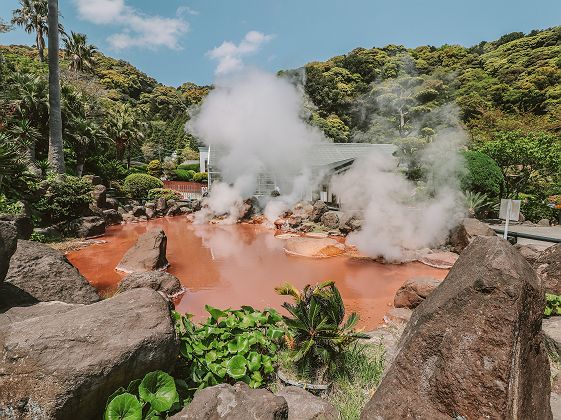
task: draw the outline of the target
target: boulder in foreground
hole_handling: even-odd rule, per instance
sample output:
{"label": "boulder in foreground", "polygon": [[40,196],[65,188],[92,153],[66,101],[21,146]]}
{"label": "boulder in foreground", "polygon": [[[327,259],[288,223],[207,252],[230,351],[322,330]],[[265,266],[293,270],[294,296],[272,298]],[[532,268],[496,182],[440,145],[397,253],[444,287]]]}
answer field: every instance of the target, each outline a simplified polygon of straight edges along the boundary
{"label": "boulder in foreground", "polygon": [[108,397],[120,386],[127,386],[130,381],[141,378],[150,371],[169,369],[173,365],[178,349],[167,302],[156,292],[146,289],[137,289],[91,305],[69,305],[58,302],[42,303],[30,307],[10,309],[0,316],[0,342],[4,343],[0,350],[0,419],[9,412],[12,418],[55,419],[100,419]]}
{"label": "boulder in foreground", "polygon": [[284,398],[288,405],[288,420],[338,420],[340,417],[339,413],[333,405],[327,401],[314,395],[307,391],[299,387],[289,386],[281,389],[276,395]]}
{"label": "boulder in foreground", "polygon": [[363,411],[362,419],[426,418],[432,419],[467,418],[551,419],[550,398],[550,371],[541,328],[544,305],[543,293],[536,274],[522,256],[508,242],[496,237],[476,238],[464,251],[444,281],[414,312],[399,343],[399,352],[376,392]]}
{"label": "boulder in foreground", "polygon": [[179,413],[169,418],[175,420],[215,420],[219,419],[238,420],[280,420],[288,418],[288,406],[286,401],[283,397],[277,396],[264,389],[251,389],[246,383],[239,382],[234,385],[222,384],[197,391],[191,403]]}
{"label": "boulder in foreground", "polygon": [[44,244],[19,239],[16,251],[11,260],[10,266],[5,280],[39,301],[60,301],[68,303],[91,304],[101,300],[96,291],[84,277],[80,274],[76,268],[69,263],[63,254]]}
{"label": "boulder in foreground", "polygon": [[154,229],[146,232],[139,237],[135,245],[126,252],[116,269],[126,273],[143,272],[164,269],[169,265],[166,257],[167,243],[167,238],[165,232],[160,229]]}

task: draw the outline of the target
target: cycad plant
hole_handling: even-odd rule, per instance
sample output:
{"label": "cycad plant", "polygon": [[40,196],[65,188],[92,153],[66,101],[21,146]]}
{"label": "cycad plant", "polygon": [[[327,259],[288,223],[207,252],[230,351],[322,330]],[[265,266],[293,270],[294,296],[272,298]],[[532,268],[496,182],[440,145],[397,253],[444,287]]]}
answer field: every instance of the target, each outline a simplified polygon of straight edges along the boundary
{"label": "cycad plant", "polygon": [[469,217],[479,217],[483,216],[487,213],[498,210],[496,203],[491,200],[486,194],[477,192],[473,192],[468,190],[464,192],[465,202],[467,209]]}
{"label": "cycad plant", "polygon": [[329,281],[314,286],[306,285],[302,291],[287,283],[275,289],[279,295],[292,296],[294,303],[284,303],[283,307],[290,313],[291,317],[283,316],[284,320],[289,330],[288,344],[292,352],[291,357],[300,374],[306,374],[311,376],[317,381],[323,381],[337,369],[341,368],[342,355],[349,345],[362,338],[369,338],[366,334],[354,330],[354,328],[359,318],[357,314],[352,312],[345,321],[345,311],[342,298],[333,281]]}

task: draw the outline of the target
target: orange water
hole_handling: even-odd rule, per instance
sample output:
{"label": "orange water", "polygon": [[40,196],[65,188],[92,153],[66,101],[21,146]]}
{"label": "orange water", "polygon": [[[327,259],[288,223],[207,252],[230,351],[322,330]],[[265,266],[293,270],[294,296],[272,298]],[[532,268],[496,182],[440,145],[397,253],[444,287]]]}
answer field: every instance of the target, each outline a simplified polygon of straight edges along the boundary
{"label": "orange water", "polygon": [[207,315],[204,309],[205,304],[221,308],[248,305],[258,308],[273,307],[279,309],[286,297],[277,296],[273,288],[285,282],[289,282],[300,288],[309,283],[313,284],[327,280],[334,280],[342,295],[348,311],[356,311],[361,317],[360,325],[370,330],[381,323],[384,315],[391,306],[396,291],[409,277],[422,275],[443,279],[449,271],[432,268],[418,263],[398,265],[387,265],[369,261],[354,260],[343,256],[324,259],[313,259],[286,255],[283,250],[284,240],[276,238],[272,231],[253,225],[192,225],[183,217],[158,219],[151,222],[110,227],[104,239],[107,243],[93,245],[81,250],[69,253],[67,257],[98,290],[109,293],[114,290],[123,275],[114,270],[123,255],[134,243],[137,237],[148,229],[163,228],[168,238],[167,258],[171,264],[168,271],[179,278],[187,291],[176,306],[177,310],[194,314],[199,320]]}

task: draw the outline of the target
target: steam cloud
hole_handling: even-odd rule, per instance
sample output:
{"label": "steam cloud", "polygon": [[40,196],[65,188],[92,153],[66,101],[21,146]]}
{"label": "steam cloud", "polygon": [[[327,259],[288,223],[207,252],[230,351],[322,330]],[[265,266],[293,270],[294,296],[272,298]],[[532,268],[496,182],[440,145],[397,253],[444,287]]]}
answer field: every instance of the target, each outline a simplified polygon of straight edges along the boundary
{"label": "steam cloud", "polygon": [[222,182],[213,183],[209,198],[204,200],[205,209],[196,215],[196,222],[204,222],[214,215],[230,214],[223,223],[235,223],[238,219],[242,202],[254,194],[259,173],[270,175],[275,184],[281,186],[281,197],[269,200],[264,214],[272,221],[281,213],[301,199],[310,188],[312,177],[307,160],[314,146],[325,140],[319,129],[308,125],[302,118],[303,100],[301,92],[287,80],[255,69],[251,69],[221,78],[188,124],[187,129],[211,148],[220,150],[220,160],[211,164],[221,169]]}

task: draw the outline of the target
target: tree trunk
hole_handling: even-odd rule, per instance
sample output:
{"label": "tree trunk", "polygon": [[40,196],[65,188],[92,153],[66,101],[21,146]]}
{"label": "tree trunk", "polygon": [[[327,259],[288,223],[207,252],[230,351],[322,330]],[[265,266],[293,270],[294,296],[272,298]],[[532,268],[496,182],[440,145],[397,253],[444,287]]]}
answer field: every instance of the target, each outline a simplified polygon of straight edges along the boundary
{"label": "tree trunk", "polygon": [[48,50],[49,66],[49,103],[50,107],[49,114],[49,145],[48,160],[54,173],[65,174],[65,167],[63,149],[61,106],[61,94],[59,68],[59,43],[58,0],[48,0],[48,23],[49,27],[48,36],[49,46]]}
{"label": "tree trunk", "polygon": [[44,42],[42,30],[40,28],[36,28],[36,43],[38,50],[39,62],[44,62],[45,61],[44,56]]}
{"label": "tree trunk", "polygon": [[41,170],[36,166],[35,153],[35,149],[36,149],[34,140],[26,147],[26,158],[28,162],[28,171],[34,174],[34,175],[41,176],[42,174]]}

